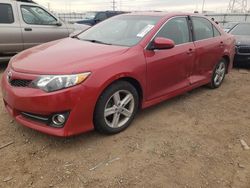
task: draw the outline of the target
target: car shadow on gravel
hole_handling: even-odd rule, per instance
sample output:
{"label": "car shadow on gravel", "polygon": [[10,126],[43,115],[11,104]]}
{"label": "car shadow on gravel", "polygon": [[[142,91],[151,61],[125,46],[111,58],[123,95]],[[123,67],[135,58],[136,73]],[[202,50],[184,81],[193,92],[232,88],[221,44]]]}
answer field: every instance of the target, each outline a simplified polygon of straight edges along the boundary
{"label": "car shadow on gravel", "polygon": [[188,99],[209,91],[210,89],[205,86],[193,90],[184,94],[165,101],[165,102],[160,103],[144,110],[140,110],[134,121],[130,127],[125,131],[115,135],[107,135],[101,134],[95,131],[92,131],[78,135],[66,138],[63,138],[47,135],[31,129],[23,127],[19,124],[15,126],[20,126],[18,129],[23,133],[19,133],[25,135],[26,138],[36,144],[35,142],[40,143],[46,143],[51,148],[63,147],[66,150],[72,147],[77,148],[81,148],[85,146],[88,147],[96,143],[101,143],[105,141],[112,140],[118,139],[122,137],[127,136],[128,132],[132,129],[137,129],[140,125],[136,123],[145,117],[157,115],[159,113],[163,110],[169,108],[173,105],[177,105],[184,102]]}

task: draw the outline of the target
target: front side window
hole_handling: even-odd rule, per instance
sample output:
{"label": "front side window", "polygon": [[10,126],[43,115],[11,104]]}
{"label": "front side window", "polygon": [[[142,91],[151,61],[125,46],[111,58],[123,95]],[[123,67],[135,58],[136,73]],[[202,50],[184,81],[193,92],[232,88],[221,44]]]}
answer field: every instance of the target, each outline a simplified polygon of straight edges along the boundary
{"label": "front side window", "polygon": [[213,31],[212,23],[206,19],[201,17],[192,17],[192,18],[193,25],[194,37],[196,41],[198,40],[202,40],[212,38],[214,36]]}
{"label": "front side window", "polygon": [[4,4],[0,3],[0,24],[9,24],[14,22],[14,19],[12,7],[10,4]]}
{"label": "front side window", "polygon": [[170,39],[174,41],[176,45],[190,42],[190,35],[189,28],[186,17],[177,17],[179,18],[174,18],[167,22],[158,33],[156,36],[157,37],[161,37]]}
{"label": "front side window", "polygon": [[25,23],[35,25],[55,25],[57,22],[56,18],[55,18],[48,13],[48,12],[41,8],[36,6],[31,6],[23,5],[22,7],[21,5],[21,10],[23,18],[23,21],[24,19]]}
{"label": "front side window", "polygon": [[92,27],[81,34],[77,37],[81,40],[110,44],[110,45],[125,46],[131,47],[137,44],[153,29],[155,25],[161,18],[160,16],[153,16],[127,15],[124,15],[120,16],[116,16],[102,22]]}

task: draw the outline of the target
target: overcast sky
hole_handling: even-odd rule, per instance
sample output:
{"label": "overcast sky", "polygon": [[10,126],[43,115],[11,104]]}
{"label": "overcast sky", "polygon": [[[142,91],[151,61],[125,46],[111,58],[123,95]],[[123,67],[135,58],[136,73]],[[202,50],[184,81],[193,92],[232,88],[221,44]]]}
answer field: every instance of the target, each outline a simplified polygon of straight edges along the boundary
{"label": "overcast sky", "polygon": [[[137,10],[153,10],[174,11],[183,11],[192,12],[196,10],[202,11],[201,10],[203,0],[116,0],[116,6],[117,10],[126,10],[130,11]],[[111,0],[34,0],[37,2],[47,7],[49,6],[52,10],[63,12],[68,11],[66,12],[72,11],[79,12],[95,10],[112,10],[112,5]],[[228,6],[229,0],[205,0],[205,10],[210,11],[221,12],[225,12]]]}

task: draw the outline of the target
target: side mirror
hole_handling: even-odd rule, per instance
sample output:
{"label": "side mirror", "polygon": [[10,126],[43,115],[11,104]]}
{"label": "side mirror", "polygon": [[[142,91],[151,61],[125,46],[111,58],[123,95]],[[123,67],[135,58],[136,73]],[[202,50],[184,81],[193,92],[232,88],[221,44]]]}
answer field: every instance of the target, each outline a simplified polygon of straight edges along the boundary
{"label": "side mirror", "polygon": [[160,50],[171,49],[175,47],[175,44],[173,40],[161,37],[156,37],[152,43],[150,49],[153,50]]}
{"label": "side mirror", "polygon": [[62,26],[62,23],[59,21],[57,21],[55,25],[58,26]]}

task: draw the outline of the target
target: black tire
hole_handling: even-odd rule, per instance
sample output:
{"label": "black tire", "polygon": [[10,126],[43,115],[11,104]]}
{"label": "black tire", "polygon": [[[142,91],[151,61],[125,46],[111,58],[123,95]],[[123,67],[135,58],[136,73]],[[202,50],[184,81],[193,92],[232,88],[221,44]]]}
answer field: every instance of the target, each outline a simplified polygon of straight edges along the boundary
{"label": "black tire", "polygon": [[[210,88],[215,89],[220,87],[224,80],[227,70],[227,62],[223,57],[215,67],[212,75],[211,81],[209,85]],[[218,76],[217,71],[220,67],[221,65],[224,69],[224,73],[221,73],[221,80],[218,82],[216,82],[216,76]]]}
{"label": "black tire", "polygon": [[[94,113],[94,117],[93,121],[94,121],[95,130],[101,133],[108,134],[116,134],[124,130],[130,125],[134,118],[138,110],[139,104],[139,98],[138,93],[134,86],[128,82],[126,81],[117,81],[111,85],[102,93],[97,102]],[[122,92],[124,92],[123,91],[128,93],[128,94],[131,98],[133,95],[133,107],[134,105],[133,112],[131,109],[131,114],[132,114],[129,118],[125,124],[120,127],[113,127],[109,126],[108,122],[107,117],[105,119],[105,111],[111,100],[115,101],[112,97],[117,93]],[[116,106],[114,103],[110,108]],[[122,116],[124,115],[123,114],[119,114]],[[119,116],[118,120],[121,117]],[[118,95],[122,95],[122,93]],[[115,113],[119,113],[121,112],[117,112]],[[127,118],[129,117],[127,117],[123,116]]]}

